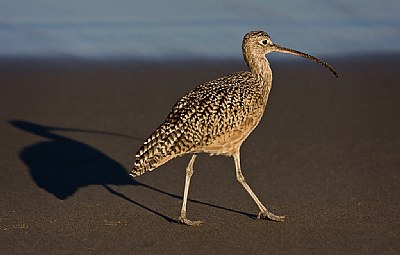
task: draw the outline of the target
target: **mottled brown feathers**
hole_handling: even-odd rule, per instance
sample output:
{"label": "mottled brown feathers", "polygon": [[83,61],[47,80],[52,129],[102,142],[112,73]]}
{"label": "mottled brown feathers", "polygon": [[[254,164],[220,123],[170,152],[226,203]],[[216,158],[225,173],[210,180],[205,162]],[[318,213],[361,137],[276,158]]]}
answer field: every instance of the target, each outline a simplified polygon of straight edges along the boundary
{"label": "mottled brown feathers", "polygon": [[197,153],[204,152],[212,154],[219,154],[231,156],[239,150],[242,143],[257,125],[263,114],[272,83],[272,72],[265,56],[266,52],[265,45],[259,44],[264,40],[271,40],[265,32],[259,31],[250,32],[244,37],[242,47],[244,58],[251,72],[238,72],[200,85],[192,90],[177,102],[165,120],[144,143],[136,155],[134,166],[131,172],[132,176],[140,175],[157,167],[167,162],[173,158],[188,153]]}
{"label": "mottled brown feathers", "polygon": [[272,84],[272,72],[265,54],[272,52],[280,52],[300,56],[322,64],[337,76],[335,70],[328,64],[308,54],[281,46],[273,43],[267,33],[262,31],[251,31],[244,36],[242,47],[243,56],[246,63],[249,68],[249,72],[238,72],[200,85],[192,90],[177,102],[165,120],[144,143],[136,155],[134,166],[131,172],[131,176],[137,176],[152,170],[178,156],[189,153],[194,153],[186,169],[185,185],[181,213],[178,222],[192,226],[199,226],[203,221],[192,221],[186,218],[186,208],[191,177],[193,173],[193,165],[198,153],[205,153],[232,156],[235,162],[236,178],[258,206],[260,211],[257,218],[266,218],[276,221],[284,221],[285,216],[275,215],[267,210],[246,182],[242,173],[240,162],[240,148],[243,142],[258,124],[263,115]]}
{"label": "mottled brown feathers", "polygon": [[[263,88],[263,82],[259,75],[254,74],[250,72],[238,72],[200,85],[192,90],[177,102],[165,120],[143,144],[136,156],[132,175],[140,175],[146,171],[150,171],[175,157],[191,152],[208,152],[214,154],[231,154],[228,147],[225,152],[222,147],[229,136],[229,134],[235,130],[239,130],[248,131],[241,126],[258,122],[259,116],[253,118],[251,113],[256,112],[262,114],[265,106],[266,94]],[[252,123],[247,123],[250,117]]]}

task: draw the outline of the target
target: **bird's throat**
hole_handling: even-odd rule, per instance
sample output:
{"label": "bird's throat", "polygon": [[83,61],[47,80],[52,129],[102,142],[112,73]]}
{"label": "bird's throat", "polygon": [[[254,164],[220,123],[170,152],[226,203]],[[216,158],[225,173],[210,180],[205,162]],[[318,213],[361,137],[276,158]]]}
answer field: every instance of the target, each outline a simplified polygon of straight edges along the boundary
{"label": "bird's throat", "polygon": [[259,54],[255,54],[249,50],[245,50],[244,53],[244,58],[247,65],[251,72],[258,75],[265,81],[269,83],[273,82],[272,81],[272,71],[270,67],[269,61],[267,59],[265,55]]}
{"label": "bird's throat", "polygon": [[269,62],[266,57],[260,57],[262,58],[256,59],[253,63],[252,58],[249,62],[249,68],[252,73],[257,75],[259,77],[261,89],[265,91],[266,94],[268,94],[271,88],[272,84],[272,71]]}

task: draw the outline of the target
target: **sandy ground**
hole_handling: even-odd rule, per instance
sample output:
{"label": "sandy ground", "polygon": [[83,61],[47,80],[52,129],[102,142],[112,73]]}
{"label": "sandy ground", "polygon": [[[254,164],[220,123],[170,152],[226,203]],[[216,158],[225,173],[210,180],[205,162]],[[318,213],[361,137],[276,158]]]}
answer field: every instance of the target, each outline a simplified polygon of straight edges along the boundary
{"label": "sandy ground", "polygon": [[175,102],[194,86],[234,71],[244,70],[245,66],[237,62],[222,61],[208,62],[140,63],[120,61],[98,63],[72,60],[55,61],[45,60],[1,60],[0,70],[0,254],[222,254],[353,254],[400,254],[400,87],[399,56],[366,56],[330,60],[340,75],[339,80],[318,65],[305,60],[271,61],[274,72],[274,84],[264,119],[242,147],[242,168],[247,181],[266,206],[276,214],[288,215],[285,223],[254,219],[259,210],[236,180],[232,158],[199,155],[189,193],[188,218],[206,222],[196,229],[178,224],[186,166],[189,156],[176,159],[154,171],[133,180],[127,175],[135,153],[143,141],[163,120]]}

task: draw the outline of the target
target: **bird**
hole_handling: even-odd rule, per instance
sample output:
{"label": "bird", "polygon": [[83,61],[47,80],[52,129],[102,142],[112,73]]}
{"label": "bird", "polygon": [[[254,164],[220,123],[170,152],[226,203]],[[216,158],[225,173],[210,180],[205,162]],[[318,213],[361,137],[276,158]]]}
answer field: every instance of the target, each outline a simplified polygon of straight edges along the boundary
{"label": "bird", "polygon": [[137,177],[162,165],[174,158],[188,154],[192,156],[186,168],[186,173],[181,212],[177,222],[191,226],[198,226],[204,222],[199,220],[194,221],[187,219],[187,202],[190,183],[196,158],[199,153],[206,153],[212,155],[221,155],[233,157],[237,180],[249,194],[259,208],[258,219],[267,219],[280,222],[284,221],[286,216],[273,215],[261,202],[246,181],[241,169],[240,158],[240,150],[242,144],[259,123],[264,113],[272,85],[272,71],[266,55],[272,52],[278,52],[300,56],[318,63],[327,68],[338,78],[337,72],[327,63],[311,55],[273,43],[269,35],[264,31],[251,31],[245,34],[242,43],[242,54],[249,70],[233,73],[197,86],[177,101],[165,120],[145,141],[135,156],[134,165],[130,173],[131,177]]}

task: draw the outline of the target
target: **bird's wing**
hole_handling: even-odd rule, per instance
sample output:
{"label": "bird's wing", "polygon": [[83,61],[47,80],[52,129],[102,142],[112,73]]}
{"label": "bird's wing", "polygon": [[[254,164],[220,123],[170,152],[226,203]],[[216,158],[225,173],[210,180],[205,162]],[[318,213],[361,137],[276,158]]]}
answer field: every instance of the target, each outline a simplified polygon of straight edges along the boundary
{"label": "bird's wing", "polygon": [[[173,158],[195,150],[197,146],[200,147],[212,142],[212,140],[240,124],[244,119],[248,110],[248,106],[257,91],[252,84],[258,81],[250,72],[239,72],[203,84],[196,87],[179,100],[174,106],[164,122],[154,131],[144,143],[136,155],[135,164],[133,171],[135,175],[140,175],[146,171],[150,171]],[[245,87],[241,81],[245,79],[249,79]]]}

